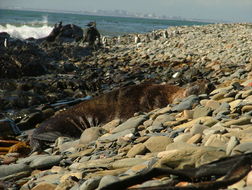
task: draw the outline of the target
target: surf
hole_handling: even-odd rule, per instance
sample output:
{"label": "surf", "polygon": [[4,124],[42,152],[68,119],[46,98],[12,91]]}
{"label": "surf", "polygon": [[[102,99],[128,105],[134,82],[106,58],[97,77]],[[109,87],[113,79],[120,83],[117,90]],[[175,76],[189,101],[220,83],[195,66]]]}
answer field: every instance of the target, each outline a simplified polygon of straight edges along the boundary
{"label": "surf", "polygon": [[0,32],[6,32],[13,38],[23,39],[32,38],[30,37],[37,39],[45,37],[49,35],[53,28],[53,26],[50,26],[48,23],[48,19],[45,15],[42,19],[43,20],[34,20],[26,23],[20,24],[1,24],[0,27]]}

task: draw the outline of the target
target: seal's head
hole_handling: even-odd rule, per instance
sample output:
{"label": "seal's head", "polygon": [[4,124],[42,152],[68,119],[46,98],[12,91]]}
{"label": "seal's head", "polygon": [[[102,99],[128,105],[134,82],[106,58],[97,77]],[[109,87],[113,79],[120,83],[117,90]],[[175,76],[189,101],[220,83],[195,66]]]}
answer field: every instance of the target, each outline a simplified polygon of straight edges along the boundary
{"label": "seal's head", "polygon": [[185,97],[192,95],[206,94],[208,94],[214,90],[215,88],[214,84],[208,81],[208,80],[203,79],[201,80],[196,81],[191,85],[189,85],[186,89],[184,93]]}

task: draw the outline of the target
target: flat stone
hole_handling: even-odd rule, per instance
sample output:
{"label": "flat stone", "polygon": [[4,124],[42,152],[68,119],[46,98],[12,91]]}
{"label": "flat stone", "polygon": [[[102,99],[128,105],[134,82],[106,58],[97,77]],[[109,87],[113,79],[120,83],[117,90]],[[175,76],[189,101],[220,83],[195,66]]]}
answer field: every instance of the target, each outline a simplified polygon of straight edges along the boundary
{"label": "flat stone", "polygon": [[179,112],[184,110],[191,109],[193,105],[199,102],[199,98],[197,96],[193,95],[190,96],[186,98],[180,103],[172,108],[171,111],[177,111]]}
{"label": "flat stone", "polygon": [[79,141],[80,144],[87,144],[98,139],[104,132],[103,133],[102,128],[98,127],[90,127],[92,128],[85,129],[82,134]]}
{"label": "flat stone", "polygon": [[79,190],[93,190],[97,188],[99,184],[101,178],[95,178],[91,179],[87,179],[79,188]]}
{"label": "flat stone", "polygon": [[116,169],[102,170],[101,171],[93,172],[90,174],[89,175],[89,176],[94,178],[95,177],[99,176],[102,177],[108,175],[117,176],[123,173],[129,169],[127,168],[120,168]]}
{"label": "flat stone", "polygon": [[175,117],[168,114],[163,114],[158,116],[157,117],[154,121],[153,120],[152,126],[162,126],[162,123],[164,123],[168,121],[174,121],[175,119]]}
{"label": "flat stone", "polygon": [[175,142],[187,142],[192,136],[192,134],[188,133],[183,133],[179,135],[172,140]]}
{"label": "flat stone", "polygon": [[67,179],[70,177],[76,177],[78,179],[82,179],[83,177],[83,172],[70,172],[66,173],[63,175],[62,176],[60,179],[61,184],[62,183]]}
{"label": "flat stone", "polygon": [[188,119],[193,119],[194,111],[195,110],[184,110],[183,113],[183,118]]}
{"label": "flat stone", "polygon": [[68,151],[70,149],[77,146],[79,144],[79,140],[73,140],[75,141],[71,141],[63,143],[59,145],[58,146],[60,152]]}
{"label": "flat stone", "polygon": [[232,136],[228,142],[227,145],[226,150],[226,154],[229,155],[230,155],[234,147],[238,145],[239,144],[239,140],[234,136]]}
{"label": "flat stone", "polygon": [[146,128],[152,125],[153,121],[154,120],[151,119],[147,120],[143,122],[143,126]]}
{"label": "flat stone", "polygon": [[211,108],[207,107],[199,106],[195,108],[193,114],[193,119],[194,119],[205,116],[210,116],[210,115],[212,112]]}
{"label": "flat stone", "polygon": [[128,170],[123,174],[128,175],[132,176],[140,173],[147,170],[151,169],[157,161],[159,159],[155,158],[150,158],[150,159],[144,162],[133,166]]}
{"label": "flat stone", "polygon": [[83,157],[91,154],[95,149],[93,148],[89,148],[91,149],[86,149],[82,151],[81,151],[68,155],[69,158]]}
{"label": "flat stone", "polygon": [[242,112],[243,113],[252,111],[252,105],[246,105],[244,106],[243,106],[241,110]]}
{"label": "flat stone", "polygon": [[201,117],[194,119],[193,120],[183,124],[175,126],[173,129],[187,128],[191,128],[194,124],[198,123],[202,123],[206,122],[210,119],[212,119],[212,117],[206,116],[205,117]]}
{"label": "flat stone", "polygon": [[112,165],[113,169],[124,168],[131,167],[142,163],[146,161],[146,160],[139,158],[126,158],[124,159],[118,160],[112,163]]}
{"label": "flat stone", "polygon": [[190,148],[197,148],[197,146],[195,145],[190,144],[183,142],[175,142],[173,143],[172,143],[168,145],[167,145],[166,149],[167,151],[172,150],[174,150],[186,148],[192,149]]}
{"label": "flat stone", "polygon": [[248,142],[246,143],[242,143],[236,146],[233,150],[231,154],[232,155],[243,153],[248,153],[252,152],[252,142]]}
{"label": "flat stone", "polygon": [[215,126],[214,125],[219,122],[218,120],[212,117],[204,121],[203,125],[209,127]]}
{"label": "flat stone", "polygon": [[167,145],[173,142],[172,139],[166,136],[153,136],[149,138],[144,144],[147,149],[151,152],[157,152],[164,151]]}
{"label": "flat stone", "polygon": [[31,172],[31,168],[28,165],[24,164],[12,164],[8,165],[0,165],[0,179],[5,177],[11,175],[22,172]]}
{"label": "flat stone", "polygon": [[68,167],[72,170],[79,170],[87,168],[97,168],[101,167],[106,168],[106,167],[111,168],[112,163],[116,160],[113,158],[105,158],[101,159],[91,160],[81,163],[74,163]]}
{"label": "flat stone", "polygon": [[229,139],[226,137],[219,134],[214,134],[210,135],[206,142],[202,144],[205,146],[217,147],[225,149],[226,147],[226,145]]}
{"label": "flat stone", "polygon": [[206,129],[208,129],[208,127],[204,125],[198,124],[194,124],[190,130],[190,132],[192,135],[199,134],[203,134],[203,131]]}
{"label": "flat stone", "polygon": [[225,122],[224,125],[226,127],[230,127],[232,125],[242,125],[251,124],[251,117],[241,117],[241,118]]}
{"label": "flat stone", "polygon": [[220,92],[210,98],[213,100],[218,100],[223,99],[225,94],[227,93],[224,92]]}
{"label": "flat stone", "polygon": [[117,139],[122,137],[126,135],[134,133],[136,129],[134,128],[130,129],[124,130],[123,131],[113,134],[106,134],[102,136],[99,138],[98,137],[98,141],[105,142],[111,142],[117,140]]}
{"label": "flat stone", "polygon": [[55,165],[58,165],[62,159],[62,156],[44,156],[46,157],[41,157],[34,160],[29,164],[30,167],[34,169],[36,168],[37,169],[42,169],[51,167]]}
{"label": "flat stone", "polygon": [[252,95],[252,89],[251,89],[244,91],[242,94],[242,98],[245,98],[251,95]]}
{"label": "flat stone", "polygon": [[112,133],[118,133],[123,131],[127,129],[130,129],[135,128],[139,126],[141,124],[147,119],[145,115],[139,115],[141,116],[137,116],[129,119],[115,128],[115,129],[112,130]]}
{"label": "flat stone", "polygon": [[208,100],[205,104],[205,106],[211,108],[213,110],[215,110],[219,108],[221,104],[220,102],[213,100]]}
{"label": "flat stone", "polygon": [[101,189],[102,187],[106,187],[105,186],[118,181],[121,179],[119,177],[110,175],[105,175],[107,176],[103,176],[100,181],[98,188],[99,189]]}
{"label": "flat stone", "polygon": [[220,93],[222,94],[225,93],[229,92],[232,88],[231,86],[227,86],[229,87],[218,88],[214,90],[210,93],[210,95],[214,95]]}
{"label": "flat stone", "polygon": [[40,183],[36,185],[36,186],[31,189],[33,190],[55,190],[57,186],[57,185],[44,182],[42,183]]}
{"label": "flat stone", "polygon": [[212,115],[215,116],[220,115],[218,114],[225,115],[226,115],[230,113],[230,105],[226,102],[225,102],[221,103],[221,104],[218,108],[214,110]]}
{"label": "flat stone", "polygon": [[225,98],[218,100],[218,102],[223,103],[224,102],[229,103],[233,101],[234,101],[235,98],[231,97],[226,97],[228,98]]}
{"label": "flat stone", "polygon": [[155,167],[169,167],[178,169],[182,169],[190,167],[199,167],[199,166],[210,162],[218,159],[222,157],[226,156],[226,153],[215,148],[207,147],[190,148],[186,147],[188,148],[169,150],[170,151],[160,152],[157,157],[161,157],[157,164],[156,163]]}
{"label": "flat stone", "polygon": [[224,124],[219,122],[220,123],[217,123],[213,126],[210,128],[205,129],[203,132],[203,133],[205,136],[213,134],[221,133],[223,133],[221,132],[226,130],[226,127],[224,127]]}
{"label": "flat stone", "polygon": [[102,126],[102,128],[109,132],[110,132],[118,126],[121,122],[121,120],[119,119],[115,119],[106,124]]}
{"label": "flat stone", "polygon": [[196,134],[189,139],[187,141],[188,144],[196,144],[200,142],[201,142],[202,138],[202,135],[200,134]]}
{"label": "flat stone", "polygon": [[238,99],[236,100],[235,100],[231,102],[229,102],[231,112],[235,112],[238,107],[243,100],[242,99]]}
{"label": "flat stone", "polygon": [[127,156],[128,157],[136,157],[134,156],[139,155],[146,154],[144,153],[148,150],[147,149],[144,144],[140,143],[135,145],[128,151]]}

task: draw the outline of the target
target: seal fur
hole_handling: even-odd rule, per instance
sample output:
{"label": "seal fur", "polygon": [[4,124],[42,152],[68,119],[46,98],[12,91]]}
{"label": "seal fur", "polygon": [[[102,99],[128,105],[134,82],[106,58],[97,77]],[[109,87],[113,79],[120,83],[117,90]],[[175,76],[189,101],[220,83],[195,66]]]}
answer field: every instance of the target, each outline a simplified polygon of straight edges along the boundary
{"label": "seal fur", "polygon": [[137,112],[148,112],[154,109],[164,107],[171,103],[176,99],[185,97],[192,94],[196,94],[207,93],[212,89],[206,81],[201,81],[187,88],[183,88],[175,85],[165,84],[144,83],[121,88],[80,103],[70,108],[59,113],[40,124],[38,128],[36,128],[31,136],[30,143],[34,151],[41,150],[44,141],[53,142],[60,136],[80,137],[83,131],[88,128],[104,124],[116,118],[119,118],[123,121],[133,116]]}

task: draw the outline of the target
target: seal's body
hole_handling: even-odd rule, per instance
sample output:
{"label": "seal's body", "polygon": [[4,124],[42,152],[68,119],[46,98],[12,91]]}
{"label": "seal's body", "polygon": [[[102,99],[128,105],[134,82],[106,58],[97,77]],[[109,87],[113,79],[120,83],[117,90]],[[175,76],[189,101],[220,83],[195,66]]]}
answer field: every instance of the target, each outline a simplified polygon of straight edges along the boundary
{"label": "seal's body", "polygon": [[88,128],[104,124],[116,118],[119,118],[123,121],[133,116],[137,112],[148,112],[154,109],[164,107],[171,103],[176,99],[185,97],[192,94],[196,94],[205,93],[207,88],[206,83],[202,82],[188,88],[183,88],[178,86],[167,84],[159,84],[147,83],[125,87],[99,96],[81,103],[59,113],[39,125],[32,134],[30,143],[34,150],[41,148],[41,142],[46,141],[53,142],[60,136],[80,137],[82,131]]}

